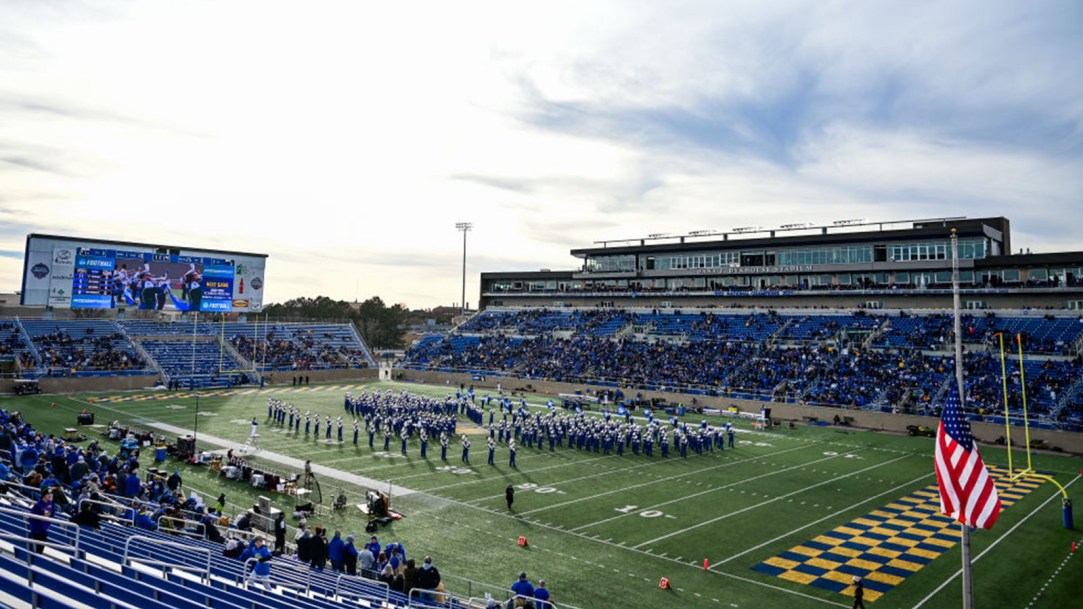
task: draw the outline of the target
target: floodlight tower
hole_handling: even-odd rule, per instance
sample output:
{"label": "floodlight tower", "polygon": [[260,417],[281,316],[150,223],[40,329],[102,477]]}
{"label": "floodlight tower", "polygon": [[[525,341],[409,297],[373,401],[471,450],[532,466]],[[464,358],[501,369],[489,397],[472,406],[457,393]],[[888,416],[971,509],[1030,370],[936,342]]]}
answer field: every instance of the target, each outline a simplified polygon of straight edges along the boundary
{"label": "floodlight tower", "polygon": [[466,256],[467,234],[472,228],[472,222],[459,222],[455,224],[456,229],[463,233],[463,248],[462,271],[462,287],[461,310],[461,316],[465,318],[466,306],[465,299],[466,277]]}

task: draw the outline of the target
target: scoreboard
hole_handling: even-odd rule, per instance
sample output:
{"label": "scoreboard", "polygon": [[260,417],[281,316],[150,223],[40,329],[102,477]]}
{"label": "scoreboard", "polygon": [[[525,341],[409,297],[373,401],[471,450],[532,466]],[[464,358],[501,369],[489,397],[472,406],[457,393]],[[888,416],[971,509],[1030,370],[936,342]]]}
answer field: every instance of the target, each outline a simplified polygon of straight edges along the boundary
{"label": "scoreboard", "polygon": [[262,310],[262,297],[266,255],[231,252],[217,252],[185,248],[36,235],[28,235],[22,297],[22,304],[91,309],[134,307],[139,309],[217,312],[258,312]]}
{"label": "scoreboard", "polygon": [[75,258],[75,268],[71,290],[71,308],[114,308],[125,305],[136,306],[140,309],[168,309],[220,312],[232,312],[234,272],[233,260],[202,257],[91,248],[78,248]]}

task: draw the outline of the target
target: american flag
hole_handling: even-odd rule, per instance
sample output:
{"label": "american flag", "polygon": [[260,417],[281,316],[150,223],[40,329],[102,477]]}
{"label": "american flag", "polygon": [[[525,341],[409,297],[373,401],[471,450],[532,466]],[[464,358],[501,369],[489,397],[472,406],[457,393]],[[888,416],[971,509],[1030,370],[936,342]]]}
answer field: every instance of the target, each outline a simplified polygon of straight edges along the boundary
{"label": "american flag", "polygon": [[936,439],[935,468],[938,480],[942,513],[972,527],[991,528],[997,519],[1001,508],[1001,503],[993,481],[979,454],[970,426],[960,407],[957,392],[952,389],[943,409]]}

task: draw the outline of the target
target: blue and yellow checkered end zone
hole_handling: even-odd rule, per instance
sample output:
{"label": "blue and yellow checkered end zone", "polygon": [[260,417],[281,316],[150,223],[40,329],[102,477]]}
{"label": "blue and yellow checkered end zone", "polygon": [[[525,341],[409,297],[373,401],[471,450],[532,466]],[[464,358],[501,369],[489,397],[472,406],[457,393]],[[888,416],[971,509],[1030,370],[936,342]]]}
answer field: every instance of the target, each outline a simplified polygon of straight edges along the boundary
{"label": "blue and yellow checkered end zone", "polygon": [[[938,487],[934,484],[867,514],[754,566],[755,570],[790,581],[819,587],[852,596],[854,575],[863,577],[865,589],[864,600],[875,601],[914,573],[958,543],[960,535],[958,522],[939,513]],[[990,473],[994,478],[1003,506],[1008,507],[1039,486],[1042,481],[1025,479],[1009,480],[1007,470],[989,466]]]}

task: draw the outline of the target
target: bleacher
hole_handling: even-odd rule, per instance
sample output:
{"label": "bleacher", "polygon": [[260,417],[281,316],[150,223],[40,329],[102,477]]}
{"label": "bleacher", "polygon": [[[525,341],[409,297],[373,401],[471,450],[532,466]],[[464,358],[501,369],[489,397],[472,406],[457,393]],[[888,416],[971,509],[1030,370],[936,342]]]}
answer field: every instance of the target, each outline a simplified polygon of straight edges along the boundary
{"label": "bleacher", "polygon": [[242,355],[256,363],[257,368],[264,370],[317,370],[341,368],[363,368],[371,365],[371,356],[350,324],[276,324],[257,327],[253,324],[228,323],[222,325],[221,332]]}
{"label": "bleacher", "polygon": [[20,324],[32,342],[38,365],[48,374],[58,374],[80,376],[98,375],[153,374],[154,370],[144,359],[121,329],[113,321],[99,320],[20,320]]}
{"label": "bleacher", "polygon": [[[807,312],[625,311],[606,308],[594,311],[533,309],[485,311],[445,338],[429,336],[410,348],[404,366],[420,369],[504,375],[609,386],[626,385],[642,388],[862,408],[889,412],[896,409],[927,413],[953,378],[953,325],[951,317],[942,313],[925,315],[852,312]],[[1003,411],[996,332],[1023,334],[1027,403],[1032,414],[1057,414],[1066,422],[1083,408],[1083,359],[1064,357],[1078,348],[1083,324],[1075,317],[1006,317],[966,315],[963,320],[963,338],[969,352],[978,356],[967,358],[969,403],[975,411]],[[1017,386],[1007,397],[1011,410],[1022,409],[1022,390]],[[1016,381],[1019,361],[1013,358]]]}
{"label": "bleacher", "polygon": [[24,367],[36,367],[38,358],[33,348],[32,342],[17,319],[0,319],[0,360],[9,358],[28,364]]}
{"label": "bleacher", "polygon": [[221,348],[216,340],[206,338],[202,340],[173,340],[143,339],[140,344],[159,365],[164,373],[172,379],[179,382],[181,387],[198,387],[231,386],[236,383],[239,374],[248,382],[253,380],[239,370],[251,368],[237,361],[229,352]]}
{"label": "bleacher", "polygon": [[217,335],[217,328],[214,324],[201,323],[183,321],[167,322],[128,320],[117,323],[131,337],[141,337],[150,336],[161,337],[165,336],[178,337],[191,337],[194,333],[198,335]]}
{"label": "bleacher", "polygon": [[[6,496],[0,498],[0,578],[3,582],[0,602],[8,606],[71,607],[116,607],[120,609],[196,609],[202,607],[229,609],[340,609],[348,607],[391,608],[410,606],[409,598],[378,582],[331,571],[314,571],[290,556],[274,558],[268,586],[246,582],[246,562],[222,555],[223,544],[127,526],[104,520],[99,530],[77,526],[60,518],[52,524],[44,555],[31,552],[26,537],[29,516],[29,502]],[[442,604],[426,603],[430,606],[455,607],[461,604],[455,600]]]}

